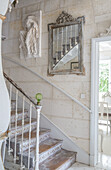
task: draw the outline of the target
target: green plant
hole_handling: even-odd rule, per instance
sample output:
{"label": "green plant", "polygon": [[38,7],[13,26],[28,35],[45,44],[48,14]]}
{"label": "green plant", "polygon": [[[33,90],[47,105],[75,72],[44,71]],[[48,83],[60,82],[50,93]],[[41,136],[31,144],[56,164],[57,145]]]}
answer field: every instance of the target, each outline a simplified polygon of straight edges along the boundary
{"label": "green plant", "polygon": [[99,92],[107,92],[109,88],[109,63],[100,63],[99,66]]}

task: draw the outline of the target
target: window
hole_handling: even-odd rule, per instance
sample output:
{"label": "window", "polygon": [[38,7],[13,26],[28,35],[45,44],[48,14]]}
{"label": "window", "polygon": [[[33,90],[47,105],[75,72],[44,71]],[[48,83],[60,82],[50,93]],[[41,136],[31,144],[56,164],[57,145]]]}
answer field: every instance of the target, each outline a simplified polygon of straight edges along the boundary
{"label": "window", "polygon": [[109,91],[109,84],[110,86],[109,81],[110,67],[110,60],[100,60],[99,65],[99,92],[105,92]]}

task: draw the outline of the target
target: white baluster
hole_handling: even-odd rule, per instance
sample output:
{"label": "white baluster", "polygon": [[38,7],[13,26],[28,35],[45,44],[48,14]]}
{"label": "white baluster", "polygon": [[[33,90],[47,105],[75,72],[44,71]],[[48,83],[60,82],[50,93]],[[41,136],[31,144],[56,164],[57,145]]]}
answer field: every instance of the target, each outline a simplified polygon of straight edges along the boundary
{"label": "white baluster", "polygon": [[16,90],[16,107],[15,120],[15,141],[14,154],[14,163],[16,163],[16,151],[17,137],[17,121],[18,115],[17,111],[18,107],[18,90]]}
{"label": "white baluster", "polygon": [[5,156],[6,146],[6,139],[8,138],[6,138],[3,143],[2,146],[2,158],[3,164],[5,160]]}
{"label": "white baluster", "polygon": [[39,170],[39,130],[40,126],[39,128],[40,124],[40,114],[42,107],[43,106],[37,106],[36,110],[37,108],[37,122],[36,135],[36,157],[35,170]]}
{"label": "white baluster", "polygon": [[28,170],[30,167],[30,146],[31,134],[31,122],[32,110],[32,103],[30,103],[30,120],[29,124],[30,122],[29,133],[29,147],[28,160]]}
{"label": "white baluster", "polygon": [[[12,152],[14,150],[10,148],[10,144],[11,132],[11,123],[10,121],[9,128],[9,139],[8,152],[10,156],[10,152]],[[10,84],[10,97],[9,95],[10,99],[10,105],[11,107],[11,103],[12,93],[12,84]],[[12,109],[11,108],[11,110],[12,110]]]}
{"label": "white baluster", "polygon": [[23,105],[22,118],[22,136],[21,149],[21,170],[25,168],[25,166],[23,164],[23,146],[24,132],[24,110],[25,106],[24,108],[25,104],[25,97],[23,97]]}

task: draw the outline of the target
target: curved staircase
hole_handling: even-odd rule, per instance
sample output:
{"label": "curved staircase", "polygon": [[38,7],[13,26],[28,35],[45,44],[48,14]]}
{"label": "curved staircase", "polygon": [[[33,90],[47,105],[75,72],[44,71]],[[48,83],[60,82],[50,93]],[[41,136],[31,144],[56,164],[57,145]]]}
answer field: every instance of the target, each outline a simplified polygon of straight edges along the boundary
{"label": "curved staircase", "polygon": [[[7,139],[5,163],[5,168],[8,170],[16,170],[24,169],[29,170],[27,169],[33,170],[35,169],[36,155],[36,149],[37,135],[36,137],[37,131],[37,119],[32,117],[30,119],[30,109],[28,109],[24,107],[24,111],[23,112],[23,108],[16,108],[17,104],[16,100],[12,99],[11,100],[11,121],[10,125],[11,129],[8,134],[9,138]],[[69,151],[62,148],[62,140],[53,138],[51,136],[51,130],[49,129],[40,127],[39,132],[39,170],[52,170],[56,169],[59,170],[64,170],[68,169],[71,165],[75,163],[76,159],[76,152]],[[24,166],[21,166],[21,157],[22,159],[22,165]],[[20,99],[20,97],[18,97],[18,102]],[[21,105],[17,106],[20,107],[20,106]],[[13,96],[15,95],[10,95]]]}

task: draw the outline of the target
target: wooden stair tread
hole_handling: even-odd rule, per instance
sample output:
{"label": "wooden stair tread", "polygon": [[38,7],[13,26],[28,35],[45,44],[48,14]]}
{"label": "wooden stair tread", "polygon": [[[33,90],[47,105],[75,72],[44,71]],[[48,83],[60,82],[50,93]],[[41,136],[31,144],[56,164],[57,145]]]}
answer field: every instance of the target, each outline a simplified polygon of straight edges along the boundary
{"label": "wooden stair tread", "polygon": [[42,164],[40,164],[39,169],[42,170],[47,170],[45,169],[49,170],[53,170],[61,168],[63,166],[64,166],[64,170],[65,170],[65,166],[64,164],[68,163],[70,160],[70,167],[76,160],[76,154],[78,153],[70,151],[69,151],[62,149],[55,154],[47,159],[46,161],[42,162]]}
{"label": "wooden stair tread", "polygon": [[[39,136],[41,136],[51,131],[48,129],[40,129]],[[25,132],[23,136],[24,140],[23,142],[27,142],[25,141],[29,140],[29,131],[27,132]],[[36,129],[33,129],[31,132],[31,139],[35,139],[36,141]],[[18,134],[17,137],[17,143],[21,143],[22,141],[21,142],[22,134]],[[12,141],[13,143],[15,139],[14,138],[10,140]]]}
{"label": "wooden stair tread", "polygon": [[[62,144],[62,140],[54,139],[50,138],[42,142],[41,143],[39,146],[39,153],[42,154],[44,153],[42,152],[45,152],[54,147],[57,145]],[[31,153],[30,157],[34,157],[35,155],[36,147],[31,147],[30,149]],[[25,149],[25,153],[23,153],[24,156],[28,156],[28,150],[29,152],[28,148],[26,151]]]}
{"label": "wooden stair tread", "polygon": [[51,138],[47,140],[40,144],[39,150],[39,154],[40,153],[47,151],[49,149],[50,149],[56,145],[60,144],[63,142],[61,140],[55,139],[53,139]]}
{"label": "wooden stair tread", "polygon": [[[24,121],[24,129],[27,128],[31,127],[30,126],[30,119],[29,118],[25,118]],[[22,120],[23,119],[17,121],[17,130],[20,131],[22,130]],[[15,131],[15,122],[12,122],[11,125],[11,133],[13,134]],[[31,126],[36,125],[36,119],[32,118],[31,121]]]}
{"label": "wooden stair tread", "polygon": [[[28,124],[29,125],[30,125],[29,122],[30,124],[30,119],[28,118],[27,117],[24,121],[24,126]],[[17,121],[17,127],[22,127],[22,120],[18,120],[20,121]],[[11,127],[14,128],[15,128],[15,122],[13,123],[11,123]],[[31,121],[31,123],[36,122],[36,119],[32,118]]]}
{"label": "wooden stair tread", "polygon": [[[15,116],[16,112],[16,110],[12,110],[11,113],[11,117],[14,116]],[[17,109],[17,114],[22,114],[23,112],[23,110],[19,109]],[[29,111],[25,109],[24,112],[24,114],[28,112]]]}

